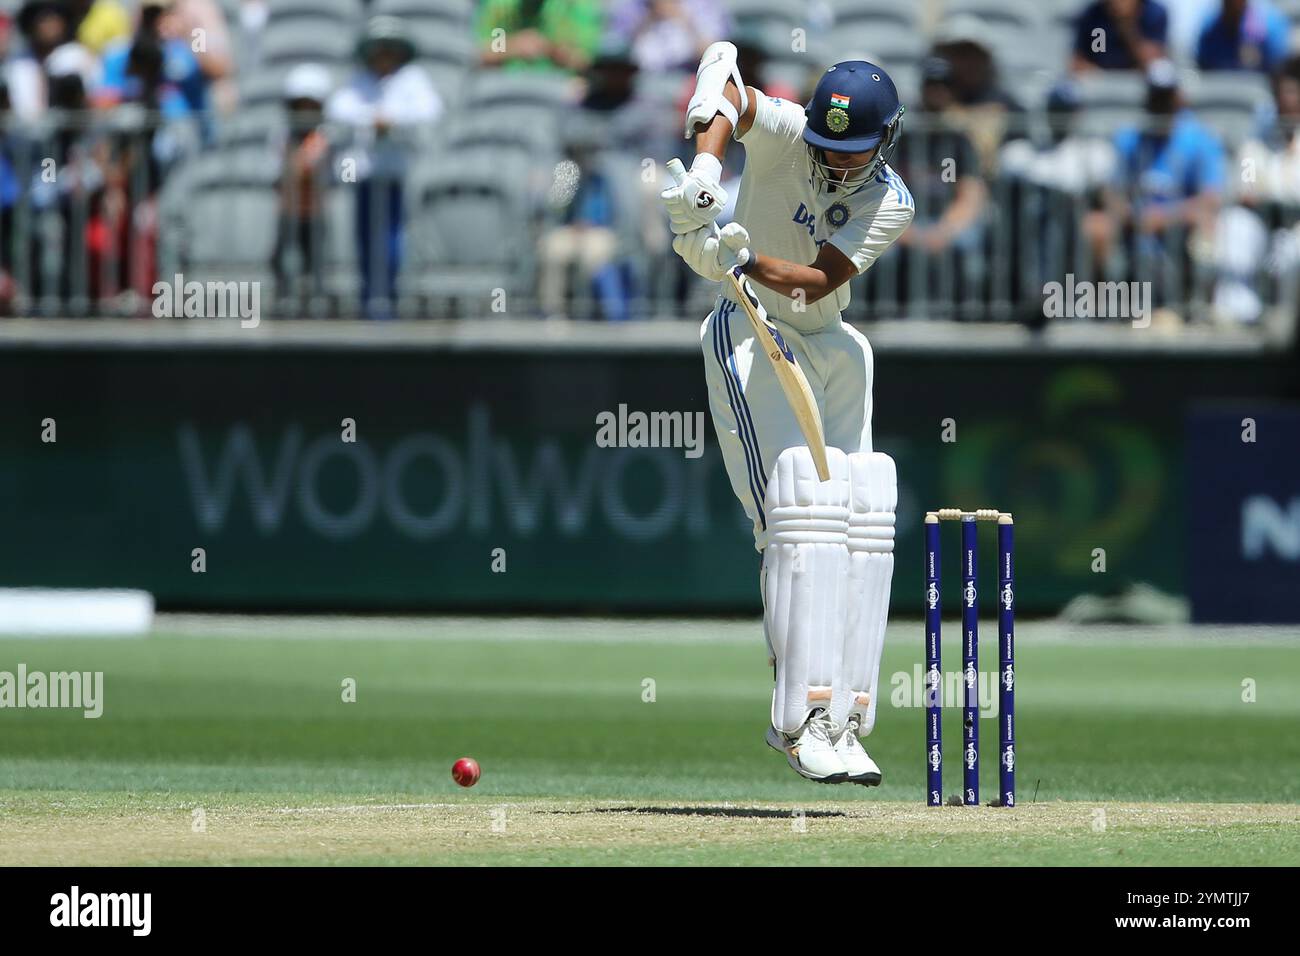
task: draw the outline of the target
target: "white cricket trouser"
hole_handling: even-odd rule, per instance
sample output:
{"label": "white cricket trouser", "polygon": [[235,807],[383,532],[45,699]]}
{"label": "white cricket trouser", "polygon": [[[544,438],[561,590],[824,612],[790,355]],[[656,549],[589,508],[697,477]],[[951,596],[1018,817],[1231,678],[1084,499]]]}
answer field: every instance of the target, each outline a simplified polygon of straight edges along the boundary
{"label": "white cricket trouser", "polygon": [[[763,551],[768,541],[764,500],[772,467],[783,449],[807,444],[766,355],[755,348],[753,327],[740,306],[721,295],[700,329],[712,419],[733,489],[753,523],[757,550]],[[827,445],[849,453],[871,451],[873,356],[867,338],[847,324],[813,333],[802,333],[778,320],[774,321],[809,381],[821,414]]]}

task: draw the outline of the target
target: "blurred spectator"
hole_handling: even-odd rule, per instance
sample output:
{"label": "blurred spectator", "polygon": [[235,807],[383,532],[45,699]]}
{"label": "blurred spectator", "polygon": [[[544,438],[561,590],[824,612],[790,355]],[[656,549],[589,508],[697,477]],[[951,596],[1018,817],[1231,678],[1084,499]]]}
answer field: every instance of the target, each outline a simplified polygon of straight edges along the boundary
{"label": "blurred spectator", "polygon": [[95,54],[101,54],[110,43],[126,39],[131,33],[131,18],[125,6],[115,0],[64,0],[70,12],[70,19],[77,41]]}
{"label": "blurred spectator", "polygon": [[718,0],[617,0],[611,6],[607,29],[609,38],[630,48],[632,58],[640,69],[652,72],[665,72],[673,70],[695,70],[706,46],[729,35],[729,18]]}
{"label": "blurred spectator", "polygon": [[279,187],[280,205],[279,224],[273,263],[279,297],[294,300],[298,314],[311,314],[313,310],[304,300],[324,295],[324,251],[325,247],[324,184],[328,168],[330,145],[323,126],[324,106],[332,90],[333,83],[328,69],[322,65],[306,63],[294,67],[285,77],[284,99],[288,122],[287,136],[283,144]]}
{"label": "blurred spectator", "polygon": [[362,65],[344,87],[332,94],[326,105],[326,118],[354,129],[354,149],[350,154],[357,184],[355,225],[361,271],[363,304],[368,318],[391,317],[400,262],[403,213],[403,181],[413,153],[417,150],[422,134],[443,113],[443,104],[428,74],[414,61],[415,51],[406,23],[392,16],[375,16],[368,22],[356,53]]}
{"label": "blurred spectator", "polygon": [[1287,19],[1276,9],[1258,0],[1222,0],[1221,9],[1211,14],[1201,30],[1196,53],[1197,66],[1203,70],[1233,70],[1271,73],[1281,65],[1287,54],[1289,26]]}
{"label": "blurred spectator", "polygon": [[1106,208],[1090,213],[1084,224],[1096,261],[1108,267],[1122,242],[1127,251],[1130,279],[1153,280],[1158,298],[1181,297],[1187,288],[1172,288],[1170,276],[1188,278],[1187,233],[1201,238],[1211,233],[1225,187],[1225,153],[1215,136],[1185,107],[1175,66],[1169,60],[1157,60],[1147,70],[1146,124],[1142,129],[1126,129],[1116,135],[1115,146],[1118,155],[1117,182],[1107,195]]}
{"label": "blurred spectator", "polygon": [[94,143],[95,156],[103,175],[103,191],[93,196],[86,240],[90,264],[90,288],[93,299],[149,300],[155,275],[158,220],[156,196],[169,172],[180,162],[198,152],[205,130],[210,134],[207,111],[207,86],[187,45],[171,32],[166,3],[144,0],[139,9],[134,35],[111,41],[105,49],[101,82],[93,89],[92,104],[102,107],[132,107],[117,112],[111,129],[105,129]]}
{"label": "blurred spectator", "polygon": [[1024,139],[1008,143],[1001,155],[1001,169],[1010,177],[1079,197],[1087,197],[1114,180],[1117,155],[1111,143],[1098,137],[1081,134],[1078,130],[1078,117],[1081,104],[1077,87],[1073,81],[1066,80],[1058,84],[1049,92],[1046,105],[1047,140],[1037,143]]}
{"label": "blurred spectator", "polygon": [[636,81],[638,69],[626,49],[608,44],[595,58],[586,72],[586,90],[579,104],[588,121],[581,126],[599,125],[602,129],[607,147],[643,152],[647,144],[662,132],[665,111],[658,108],[638,93]]}
{"label": "blurred spectator", "polygon": [[1244,143],[1239,154],[1239,165],[1242,173],[1237,195],[1248,203],[1270,202],[1300,207],[1300,56],[1295,56],[1288,61],[1274,79],[1275,120],[1264,134]]}
{"label": "blurred spectator", "polygon": [[981,20],[970,15],[960,15],[938,27],[932,55],[947,61],[950,68],[945,84],[950,92],[949,103],[942,111],[945,120],[951,125],[964,131],[976,149],[984,174],[991,175],[996,168],[997,153],[1006,138],[1023,135],[1023,108],[1000,86],[990,33]]}
{"label": "blurred spectator", "polygon": [[1083,274],[1087,271],[1081,261],[1084,249],[1080,239],[1082,222],[1089,211],[1101,208],[1104,188],[1114,180],[1117,158],[1113,145],[1103,138],[1082,133],[1077,129],[1081,103],[1076,83],[1067,79],[1050,90],[1046,105],[1046,136],[1035,141],[1024,139],[1006,144],[999,162],[1007,189],[1004,195],[1019,213],[1006,223],[1013,236],[1012,247],[1021,251],[1012,260],[1013,288],[1018,289],[1027,321],[1039,325],[1044,319],[1041,294],[1045,284],[1073,271]]}
{"label": "blurred spectator", "polygon": [[910,228],[900,237],[899,288],[904,303],[908,297],[922,298],[940,285],[939,269],[952,277],[958,301],[973,300],[977,295],[979,249],[983,234],[982,219],[988,196],[977,153],[967,134],[950,122],[956,97],[951,63],[940,57],[928,57],[922,65],[922,83],[915,124],[900,139],[890,164],[910,189],[917,213]]}
{"label": "blurred spectator", "polygon": [[67,45],[84,51],[83,47],[72,42],[72,25],[65,7],[54,0],[29,0],[18,12],[18,28],[26,42],[26,50],[5,63],[5,77],[12,113],[19,121],[31,121],[41,116],[49,105],[47,76],[44,67],[47,58],[58,48]]}
{"label": "blurred spectator", "polygon": [[77,42],[69,42],[59,46],[48,55],[44,61],[48,106],[52,109],[79,111],[86,108],[88,91],[96,87],[101,79],[101,62],[91,51]]}
{"label": "blurred spectator", "polygon": [[93,81],[96,65],[92,54],[77,43],[64,43],[55,48],[44,60],[47,105],[50,114],[63,113],[36,142],[40,148],[26,157],[27,196],[36,224],[28,269],[30,293],[36,298],[66,303],[73,294],[83,297],[90,291],[87,287],[88,270],[83,251],[88,251],[92,264],[96,251],[93,242],[95,228],[92,203],[100,197],[104,177],[95,157],[93,136],[79,118],[87,106],[86,86]]}
{"label": "blurred spectator", "polygon": [[[6,64],[6,79],[13,113],[24,125],[4,133],[9,173],[19,189],[8,208],[23,204],[29,214],[27,240],[14,253],[13,271],[25,282],[22,292],[47,302],[66,303],[75,292],[83,301],[86,293],[87,208],[102,186],[103,175],[92,154],[83,116],[88,90],[99,82],[99,62],[92,52],[72,39],[72,21],[64,4],[31,1],[19,13],[19,26],[27,42],[27,50]],[[66,113],[46,128],[25,125],[53,112]]]}
{"label": "blurred spectator", "polygon": [[[0,314],[10,314],[15,293],[13,232],[15,211],[22,189],[17,160],[24,150],[18,143],[18,132],[10,127],[10,110],[7,87],[0,76]],[[7,43],[9,22],[7,17],[0,13],[0,54]]]}
{"label": "blurred spectator", "polygon": [[1300,267],[1300,56],[1292,56],[1274,78],[1274,92],[1276,117],[1270,128],[1242,145],[1238,157],[1238,167],[1241,171],[1237,188],[1237,200],[1248,210],[1254,213],[1262,229],[1272,230],[1272,247],[1266,263],[1276,275],[1294,275]]}
{"label": "blurred spectator", "polygon": [[1096,0],[1082,11],[1075,22],[1075,38],[1073,58],[1073,67],[1077,72],[1092,69],[1122,70],[1143,69],[1152,61],[1165,56],[1168,40],[1169,18],[1165,7],[1155,0]]}
{"label": "blurred spectator", "polygon": [[514,69],[541,69],[577,74],[586,69],[598,49],[602,26],[602,4],[597,0],[486,0],[479,6],[476,33],[483,49],[481,62],[487,66],[497,66]]}
{"label": "blurred spectator", "polygon": [[638,67],[625,48],[608,43],[593,60],[586,72],[586,91],[581,104],[582,108],[605,114],[614,113],[632,104],[635,99]]}
{"label": "blurred spectator", "polygon": [[93,99],[101,109],[128,103],[159,114],[161,123],[151,140],[151,190],[169,169],[215,139],[215,127],[209,106],[209,83],[188,43],[180,33],[180,25],[172,0],[142,0],[135,34],[127,41],[110,44],[103,57],[103,77]]}
{"label": "blurred spectator", "polygon": [[225,110],[232,104],[233,74],[229,37],[220,8],[208,0],[140,0],[134,35],[108,42],[104,50],[104,84],[95,97],[100,107],[131,101],[155,108],[174,118],[185,113],[198,117],[206,131],[213,127],[208,114],[212,107]]}
{"label": "blurred spectator", "polygon": [[105,52],[103,79],[96,98],[100,106],[134,103],[157,110],[166,118],[204,118],[208,105],[208,81],[189,43],[183,38],[172,0],[141,0],[136,31],[129,40],[112,43]]}
{"label": "blurred spectator", "polygon": [[632,317],[635,293],[644,293],[652,280],[646,265],[667,247],[655,167],[646,156],[646,149],[666,111],[639,91],[635,81],[639,71],[627,52],[610,37],[590,69],[587,92],[579,110],[568,114],[561,125],[566,157],[556,166],[548,198],[556,224],[544,231],[539,240],[539,304],[544,316],[566,315],[584,317],[595,310],[606,321],[622,321]]}
{"label": "blurred spectator", "polygon": [[1211,316],[1219,322],[1254,323],[1263,315],[1263,303],[1257,287],[1262,268],[1266,263],[1278,273],[1294,269],[1294,260],[1282,264],[1278,252],[1280,246],[1293,246],[1294,234],[1281,231],[1278,237],[1284,241],[1275,244],[1274,253],[1270,256],[1268,229],[1254,211],[1240,205],[1228,207],[1217,217],[1212,237],[1205,237],[1197,251],[1211,269],[1214,278],[1211,302]]}
{"label": "blurred spectator", "polygon": [[1145,129],[1127,129],[1117,135],[1115,144],[1119,157],[1121,175],[1135,190],[1145,206],[1140,224],[1147,229],[1159,229],[1179,220],[1192,226],[1203,221],[1216,208],[1225,183],[1224,156],[1222,148],[1214,134],[1187,109],[1179,87],[1177,70],[1169,60],[1156,61],[1148,70],[1147,121]]}
{"label": "blurred spectator", "polygon": [[955,102],[951,65],[940,57],[930,57],[923,63],[921,92],[918,113],[922,121],[921,128],[900,140],[890,164],[908,186],[916,203],[917,214],[911,226],[899,240],[902,246],[917,248],[927,253],[942,253],[964,239],[968,240],[987,203],[987,190],[980,173],[980,164],[972,143],[964,132],[951,126],[944,118]]}
{"label": "blurred spectator", "polygon": [[569,305],[570,273],[576,266],[581,282],[590,286],[606,320],[620,321],[629,317],[630,292],[626,271],[614,262],[618,246],[616,223],[618,207],[617,185],[597,163],[597,143],[571,137],[566,159],[558,165],[551,200],[559,210],[560,223],[542,233],[539,245],[539,298],[543,314],[548,318],[572,315]]}
{"label": "blurred spectator", "polygon": [[211,102],[215,108],[224,113],[230,112],[237,104],[233,49],[229,31],[222,8],[218,0],[175,0],[169,5],[175,16],[173,35],[188,44],[211,88]]}
{"label": "blurred spectator", "polygon": [[940,25],[935,34],[935,42],[932,55],[947,60],[951,68],[946,85],[950,88],[953,107],[977,106],[991,103],[1011,107],[1016,103],[1000,86],[992,36],[982,21],[972,15],[960,15]]}

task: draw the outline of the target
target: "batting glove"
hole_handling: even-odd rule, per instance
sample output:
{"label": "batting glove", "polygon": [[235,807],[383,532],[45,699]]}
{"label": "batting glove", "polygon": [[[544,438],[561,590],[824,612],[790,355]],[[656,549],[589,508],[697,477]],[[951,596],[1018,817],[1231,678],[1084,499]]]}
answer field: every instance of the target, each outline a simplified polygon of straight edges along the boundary
{"label": "batting glove", "polygon": [[737,223],[729,223],[719,233],[712,227],[701,228],[674,238],[673,249],[693,271],[709,281],[721,281],[733,267],[746,265],[752,257],[749,234],[745,228]]}
{"label": "batting glove", "polygon": [[729,271],[736,266],[745,267],[753,257],[753,253],[750,247],[750,237],[748,232],[740,223],[732,222],[723,227],[720,232],[719,259],[725,271]]}
{"label": "batting glove", "polygon": [[697,162],[678,182],[661,192],[660,197],[668,212],[671,228],[675,235],[683,235],[703,227],[711,226],[727,204],[728,196],[716,179],[716,174],[712,168],[717,162],[701,164],[697,157]]}

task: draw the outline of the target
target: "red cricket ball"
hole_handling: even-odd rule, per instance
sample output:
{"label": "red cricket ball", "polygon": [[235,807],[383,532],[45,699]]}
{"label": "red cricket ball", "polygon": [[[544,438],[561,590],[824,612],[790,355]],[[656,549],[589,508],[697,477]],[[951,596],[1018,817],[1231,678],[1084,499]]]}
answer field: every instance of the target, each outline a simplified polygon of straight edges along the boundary
{"label": "red cricket ball", "polygon": [[479,780],[481,773],[480,765],[473,758],[463,757],[455,762],[452,769],[452,776],[456,783],[463,787],[471,787]]}

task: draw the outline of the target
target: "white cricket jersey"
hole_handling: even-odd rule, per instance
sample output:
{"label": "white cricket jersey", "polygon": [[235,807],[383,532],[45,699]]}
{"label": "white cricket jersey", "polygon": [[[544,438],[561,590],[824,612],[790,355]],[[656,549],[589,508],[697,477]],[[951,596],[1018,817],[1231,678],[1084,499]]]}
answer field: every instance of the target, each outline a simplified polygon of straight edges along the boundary
{"label": "white cricket jersey", "polygon": [[[913,198],[900,177],[886,164],[871,181],[855,188],[830,190],[814,183],[812,166],[802,135],[806,122],[803,107],[791,101],[758,94],[754,122],[745,136],[736,136],[747,152],[734,219],[748,230],[753,248],[761,255],[770,255],[801,264],[812,264],[822,243],[829,242],[850,258],[860,275],[902,234],[914,215]],[[754,287],[768,314],[806,333],[838,325],[840,313],[851,300],[848,282],[829,295],[796,311],[796,301],[753,281]],[[730,287],[723,283],[724,296]]]}

